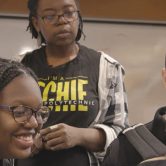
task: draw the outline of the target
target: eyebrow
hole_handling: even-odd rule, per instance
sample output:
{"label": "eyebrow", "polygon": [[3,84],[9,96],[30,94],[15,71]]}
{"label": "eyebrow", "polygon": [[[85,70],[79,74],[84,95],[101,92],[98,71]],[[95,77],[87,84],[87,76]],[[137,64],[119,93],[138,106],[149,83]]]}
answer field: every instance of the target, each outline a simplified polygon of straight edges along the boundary
{"label": "eyebrow", "polygon": [[52,8],[49,8],[42,10],[42,12],[52,11],[56,11]]}

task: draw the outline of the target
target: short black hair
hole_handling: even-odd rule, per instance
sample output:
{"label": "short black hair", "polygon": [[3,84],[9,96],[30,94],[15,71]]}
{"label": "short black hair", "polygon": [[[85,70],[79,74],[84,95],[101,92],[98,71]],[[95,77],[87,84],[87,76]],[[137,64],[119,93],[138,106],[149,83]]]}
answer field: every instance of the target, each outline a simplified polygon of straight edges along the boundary
{"label": "short black hair", "polygon": [[[32,38],[36,38],[37,39],[39,34],[38,33],[34,27],[32,21],[32,17],[35,17],[37,14],[37,9],[39,0],[28,0],[28,4],[27,4],[29,11],[29,15],[28,20],[29,18],[29,23],[27,29],[28,30],[29,30],[32,35]],[[83,35],[85,39],[85,36],[83,32],[83,20],[81,15],[79,11],[78,13],[79,21],[78,32],[75,40],[78,41],[80,40],[82,35]],[[46,44],[46,42],[42,34],[40,32],[41,38],[41,44],[44,43],[42,44]],[[78,10],[79,8],[79,0],[75,0],[75,4],[76,3]]]}
{"label": "short black hair", "polygon": [[0,58],[0,91],[2,91],[5,86],[9,83],[15,78],[21,75],[28,75],[32,77],[37,83],[38,79],[36,75],[34,73],[30,68],[26,67],[22,64],[19,62],[8,59],[4,59]]}

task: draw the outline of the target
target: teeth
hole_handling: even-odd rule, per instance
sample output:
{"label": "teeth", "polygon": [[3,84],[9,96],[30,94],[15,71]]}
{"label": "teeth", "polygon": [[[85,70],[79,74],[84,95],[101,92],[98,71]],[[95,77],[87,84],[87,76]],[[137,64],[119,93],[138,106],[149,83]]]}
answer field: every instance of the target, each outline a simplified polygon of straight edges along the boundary
{"label": "teeth", "polygon": [[32,139],[32,135],[28,135],[30,136],[17,136],[18,139],[21,139],[25,141],[31,141]]}

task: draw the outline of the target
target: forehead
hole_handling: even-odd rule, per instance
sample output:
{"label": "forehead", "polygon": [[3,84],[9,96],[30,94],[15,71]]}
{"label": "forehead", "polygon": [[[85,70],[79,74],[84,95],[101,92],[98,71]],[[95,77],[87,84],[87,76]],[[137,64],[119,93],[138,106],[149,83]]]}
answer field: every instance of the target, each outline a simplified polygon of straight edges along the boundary
{"label": "forehead", "polygon": [[31,105],[36,104],[38,105],[42,101],[41,97],[41,93],[39,87],[37,83],[31,76],[25,75],[21,75],[15,78],[8,84],[6,86],[0,93],[0,102],[2,103],[14,105],[17,104]]}
{"label": "forehead", "polygon": [[77,6],[75,0],[39,0],[38,7],[38,11],[41,11],[39,12],[44,11],[51,10],[55,9],[53,10],[58,10],[69,7],[73,7],[73,8],[77,9]]}

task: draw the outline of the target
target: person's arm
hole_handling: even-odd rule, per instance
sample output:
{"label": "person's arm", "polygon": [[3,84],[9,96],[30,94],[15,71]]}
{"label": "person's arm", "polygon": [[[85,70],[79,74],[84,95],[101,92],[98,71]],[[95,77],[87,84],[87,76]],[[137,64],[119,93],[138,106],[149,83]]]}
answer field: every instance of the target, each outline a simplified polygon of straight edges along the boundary
{"label": "person's arm", "polygon": [[99,152],[104,150],[104,148],[106,141],[106,136],[104,131],[100,129],[94,128],[81,128],[79,132],[80,132],[80,142],[79,144],[84,147],[89,151],[95,152]]}
{"label": "person's arm", "polygon": [[[100,111],[96,120],[91,126],[92,128],[85,129],[85,130],[81,132],[84,136],[82,134],[82,138],[84,138],[83,145],[85,147],[91,151],[93,152],[97,152],[106,151],[107,148],[110,144],[117,136],[122,130],[128,126],[128,112],[127,99],[126,92],[124,84],[124,75],[125,73],[123,67],[117,62],[111,61],[109,61],[109,59],[105,60],[104,59],[104,64],[99,64],[103,66],[105,71],[99,71],[103,73],[100,75],[99,86]],[[94,129],[98,129],[99,130],[94,130]],[[103,63],[102,61],[101,59],[101,63]],[[96,139],[95,141],[93,140]]]}
{"label": "person's arm", "polygon": [[94,128],[79,128],[67,125],[68,124],[60,123],[41,130],[41,135],[43,138],[44,142],[44,146],[46,149],[53,150],[58,150],[70,148],[76,146],[81,146],[87,149],[87,150],[95,152],[102,151],[105,145],[105,132],[104,134],[103,130]]}
{"label": "person's arm", "polygon": [[102,129],[105,133],[106,137],[105,151],[107,148],[110,144],[117,136],[122,130],[128,126],[128,111],[127,98],[124,83],[124,77],[125,73],[123,67],[115,60],[109,56],[103,53],[102,52],[103,56],[101,58],[100,67],[99,84],[98,86],[99,92],[100,108],[99,113],[95,121],[92,125],[93,127]]}

